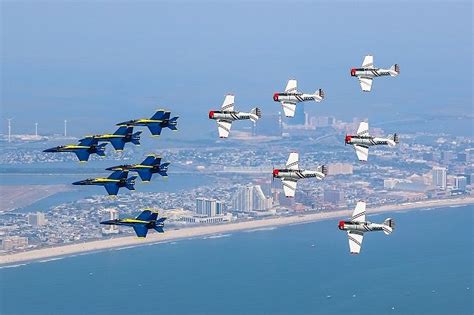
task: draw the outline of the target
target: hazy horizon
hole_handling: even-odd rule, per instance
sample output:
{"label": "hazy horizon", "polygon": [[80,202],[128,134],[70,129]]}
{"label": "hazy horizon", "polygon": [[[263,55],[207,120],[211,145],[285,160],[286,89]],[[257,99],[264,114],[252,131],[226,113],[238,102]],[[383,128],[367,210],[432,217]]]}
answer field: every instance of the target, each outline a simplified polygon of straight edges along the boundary
{"label": "hazy horizon", "polygon": [[[17,132],[34,130],[34,122],[39,122],[42,133],[62,132],[62,120],[68,119],[70,134],[112,131],[116,122],[139,117],[149,117],[156,108],[164,107],[181,116],[179,127],[185,137],[216,130],[215,125],[207,120],[207,111],[213,108],[219,108],[226,92],[236,93],[236,109],[247,110],[256,105],[261,107],[264,115],[280,112],[280,106],[271,99],[273,93],[284,89],[287,79],[298,78],[300,91],[312,92],[319,88],[325,89],[326,99],[321,103],[309,103],[305,108],[312,114],[329,115],[350,120],[352,116],[367,117],[372,121],[427,114],[455,114],[472,113],[472,4],[468,2],[399,2],[395,3],[305,2],[243,2],[194,2],[99,2],[2,2],[2,28],[1,133],[6,132],[6,118],[14,117],[14,128]],[[400,77],[375,79],[372,93],[362,93],[357,80],[349,75],[350,68],[361,64],[363,55],[373,53],[376,66],[388,67],[395,63],[400,64]]]}

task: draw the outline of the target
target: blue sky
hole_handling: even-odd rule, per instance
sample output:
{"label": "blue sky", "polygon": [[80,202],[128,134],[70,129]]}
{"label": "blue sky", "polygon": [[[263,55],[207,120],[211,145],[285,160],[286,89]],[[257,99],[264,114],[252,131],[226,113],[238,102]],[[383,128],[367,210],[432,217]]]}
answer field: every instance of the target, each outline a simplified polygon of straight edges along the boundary
{"label": "blue sky", "polygon": [[[63,120],[68,118],[71,134],[112,131],[114,123],[129,119],[149,116],[158,107],[169,108],[180,115],[182,135],[190,136],[198,130],[208,134],[216,126],[207,120],[207,110],[219,107],[226,92],[235,93],[237,109],[247,110],[256,105],[260,106],[264,113],[277,113],[280,108],[272,99],[272,94],[284,88],[287,78],[298,78],[300,90],[310,92],[323,87],[327,97],[324,102],[305,106],[310,113],[349,119],[354,116],[369,117],[372,121],[389,119],[393,115],[407,116],[428,113],[472,113],[472,4],[468,2],[387,2],[251,2],[99,2],[2,2],[1,14],[1,131],[5,133],[7,117],[15,117],[15,129],[20,133],[33,132],[36,120],[43,132],[61,132]],[[372,94],[362,93],[356,79],[350,77],[349,68],[360,65],[366,53],[373,53],[376,66],[388,67],[394,63],[400,63],[401,73],[398,78],[380,78],[375,81]]]}

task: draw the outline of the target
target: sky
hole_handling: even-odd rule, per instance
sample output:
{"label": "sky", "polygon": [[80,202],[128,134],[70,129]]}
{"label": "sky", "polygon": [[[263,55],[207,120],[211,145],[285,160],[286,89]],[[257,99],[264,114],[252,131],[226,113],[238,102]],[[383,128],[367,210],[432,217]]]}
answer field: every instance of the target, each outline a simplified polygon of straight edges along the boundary
{"label": "sky", "polygon": [[[277,113],[281,107],[271,99],[274,92],[283,91],[288,79],[298,78],[299,90],[310,93],[322,87],[327,97],[322,103],[309,103],[305,109],[314,115],[329,115],[348,120],[354,117],[369,117],[370,121],[429,114],[472,114],[472,3],[451,1],[316,1],[312,2],[168,1],[67,1],[1,1],[1,95],[0,132],[6,133],[6,118],[14,117],[14,133],[34,133],[34,122],[39,122],[40,133],[60,133],[67,118],[70,134],[77,135],[113,131],[115,123],[129,119],[150,117],[156,108],[166,108],[180,116],[181,136],[191,138],[214,131],[216,125],[208,121],[207,112],[220,107],[226,93],[235,93],[236,109],[246,111],[255,106],[261,107],[264,115]],[[376,78],[372,93],[362,93],[356,79],[350,77],[350,68],[359,66],[367,53],[373,54],[375,65],[387,68],[398,62],[401,72],[398,78]]]}

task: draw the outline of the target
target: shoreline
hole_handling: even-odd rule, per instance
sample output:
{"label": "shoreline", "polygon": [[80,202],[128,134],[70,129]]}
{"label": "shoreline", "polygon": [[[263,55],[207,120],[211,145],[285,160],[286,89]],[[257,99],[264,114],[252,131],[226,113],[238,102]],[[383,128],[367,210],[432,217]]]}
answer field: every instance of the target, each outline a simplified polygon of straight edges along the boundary
{"label": "shoreline", "polygon": [[[251,230],[260,230],[274,227],[285,226],[308,223],[333,219],[343,219],[351,216],[353,209],[348,210],[337,210],[329,212],[325,212],[306,214],[298,214],[286,217],[269,218],[260,220],[252,220],[241,222],[223,224],[192,227],[166,231],[165,234],[151,233],[144,239],[139,239],[134,236],[128,236],[59,246],[32,250],[28,251],[5,255],[0,255],[0,266],[3,267],[30,262],[43,261],[52,261],[64,257],[81,255],[108,250],[121,248],[155,244],[159,243],[219,234],[227,234],[231,232]],[[406,210],[416,210],[422,208],[436,208],[454,206],[460,206],[474,204],[474,197],[466,197],[464,198],[433,200],[381,206],[376,208],[367,208],[368,215],[385,213],[390,212],[398,212]]]}

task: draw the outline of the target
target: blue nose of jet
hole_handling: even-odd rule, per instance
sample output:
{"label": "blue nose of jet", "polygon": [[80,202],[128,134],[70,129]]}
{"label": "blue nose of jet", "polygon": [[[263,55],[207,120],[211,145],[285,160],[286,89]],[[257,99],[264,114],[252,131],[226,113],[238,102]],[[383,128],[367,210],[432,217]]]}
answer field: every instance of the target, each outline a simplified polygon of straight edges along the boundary
{"label": "blue nose of jet", "polygon": [[42,151],[44,152],[49,152],[47,153],[53,152],[57,152],[57,148],[52,148],[48,149]]}
{"label": "blue nose of jet", "polygon": [[74,185],[82,185],[86,182],[84,181],[77,181],[72,183]]}

